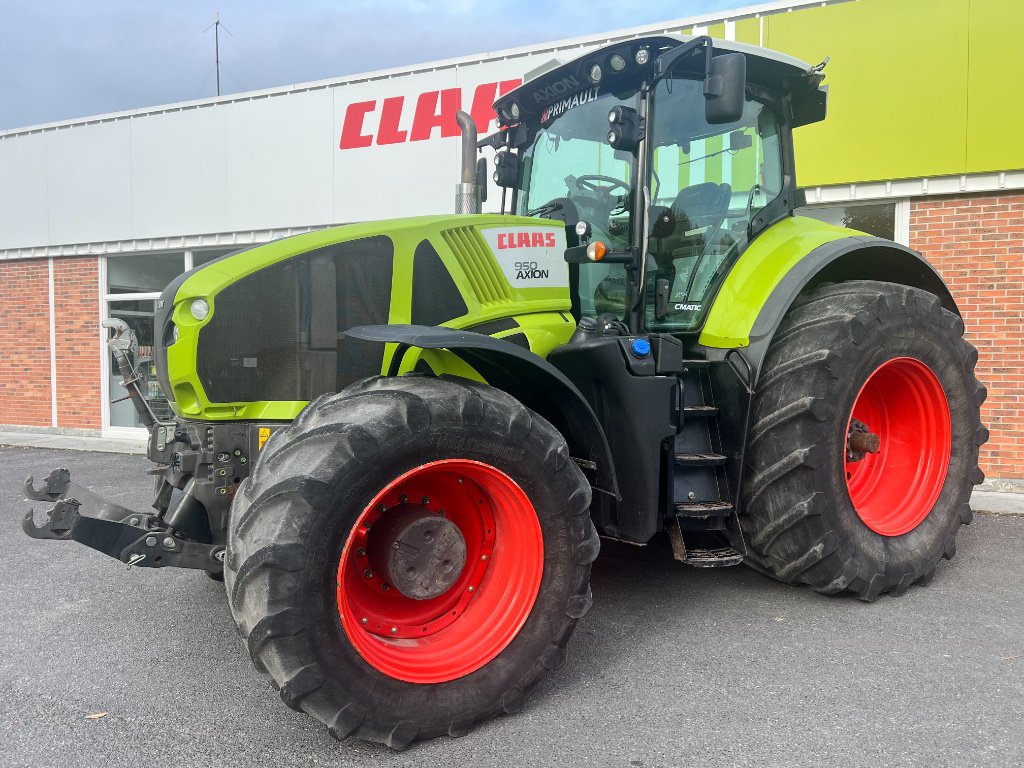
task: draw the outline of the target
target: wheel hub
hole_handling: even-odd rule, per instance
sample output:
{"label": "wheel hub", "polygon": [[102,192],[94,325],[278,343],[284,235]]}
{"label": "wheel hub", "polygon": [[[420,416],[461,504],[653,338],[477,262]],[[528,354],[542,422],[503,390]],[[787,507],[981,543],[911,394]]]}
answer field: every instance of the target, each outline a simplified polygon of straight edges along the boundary
{"label": "wheel hub", "polygon": [[403,509],[393,510],[375,526],[369,538],[371,543],[370,558],[376,569],[389,580],[391,586],[407,597],[417,600],[428,600],[442,595],[453,586],[462,574],[466,560],[466,541],[458,526],[428,508],[410,505]]}
{"label": "wheel hub", "polygon": [[867,454],[873,454],[879,451],[881,444],[881,438],[876,434],[872,433],[867,425],[856,419],[851,419],[848,434],[846,457],[848,462],[858,462],[864,459]]}

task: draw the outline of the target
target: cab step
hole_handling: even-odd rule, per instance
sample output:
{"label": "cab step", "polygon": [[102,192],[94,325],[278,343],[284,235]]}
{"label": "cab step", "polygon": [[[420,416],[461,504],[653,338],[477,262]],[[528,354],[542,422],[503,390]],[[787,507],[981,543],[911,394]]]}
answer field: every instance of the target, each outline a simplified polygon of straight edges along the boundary
{"label": "cab step", "polygon": [[675,454],[676,464],[697,467],[710,467],[724,465],[727,460],[726,456],[722,454],[711,452],[680,452]]}
{"label": "cab step", "polygon": [[733,510],[733,504],[727,501],[687,501],[685,502],[677,502],[674,506],[676,514],[681,516],[688,517],[723,516],[731,514]]}
{"label": "cab step", "polygon": [[688,405],[683,408],[684,419],[687,417],[708,417],[717,416],[719,412],[719,407],[708,405]]}
{"label": "cab step", "polygon": [[734,566],[741,563],[745,557],[740,553],[731,547],[723,547],[714,549],[687,549],[685,563],[695,567],[709,568]]}

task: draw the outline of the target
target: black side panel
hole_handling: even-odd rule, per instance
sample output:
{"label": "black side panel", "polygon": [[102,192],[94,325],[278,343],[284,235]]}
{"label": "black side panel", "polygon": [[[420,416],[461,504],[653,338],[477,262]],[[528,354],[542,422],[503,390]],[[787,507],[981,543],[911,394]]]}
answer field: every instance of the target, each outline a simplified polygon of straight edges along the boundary
{"label": "black side panel", "polygon": [[621,340],[615,337],[602,337],[583,341],[574,341],[553,350],[547,359],[573,382],[593,407],[605,431],[615,464],[621,499],[618,503],[606,497],[595,497],[592,513],[597,526],[614,537],[639,542],[647,542],[661,527],[662,513],[668,506],[661,490],[673,456],[666,442],[676,434],[675,415],[678,381],[675,376],[635,375],[629,372]]}
{"label": "black side panel", "polygon": [[354,325],[389,322],[393,265],[393,244],[389,237],[379,236],[327,246],[268,266],[236,281],[214,296],[212,320],[201,330],[196,365],[205,392],[212,402],[234,402],[312,399],[369,375],[380,374],[384,351],[380,345],[345,337],[342,331]]}
{"label": "black side panel", "polygon": [[380,345],[344,336],[342,332],[352,327],[367,324],[385,324],[389,322],[393,268],[393,244],[389,237],[377,236],[338,245],[335,255],[337,295],[337,372],[336,391],[361,378],[380,373],[383,364],[384,348]]}
{"label": "black side panel", "polygon": [[468,308],[460,292],[436,250],[429,241],[423,240],[417,247],[414,256],[411,317],[413,325],[439,325],[445,322],[464,315],[468,312]]}

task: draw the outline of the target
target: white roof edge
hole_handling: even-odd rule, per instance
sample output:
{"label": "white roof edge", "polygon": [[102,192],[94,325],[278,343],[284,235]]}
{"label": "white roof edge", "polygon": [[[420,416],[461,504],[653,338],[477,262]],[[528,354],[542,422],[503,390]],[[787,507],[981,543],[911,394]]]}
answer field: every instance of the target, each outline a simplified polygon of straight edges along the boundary
{"label": "white roof edge", "polygon": [[[777,0],[730,10],[702,14],[597,34],[562,39],[490,52],[486,52],[333,78],[236,93],[227,96],[185,101],[0,130],[0,140],[22,135],[143,116],[271,97],[367,81],[451,68],[461,65],[479,63],[610,42],[656,33],[670,34],[682,27],[697,26],[789,11],[807,7],[840,4],[852,0]],[[722,46],[738,50],[742,43],[721,40]],[[791,63],[804,64],[783,54],[776,54]]]}

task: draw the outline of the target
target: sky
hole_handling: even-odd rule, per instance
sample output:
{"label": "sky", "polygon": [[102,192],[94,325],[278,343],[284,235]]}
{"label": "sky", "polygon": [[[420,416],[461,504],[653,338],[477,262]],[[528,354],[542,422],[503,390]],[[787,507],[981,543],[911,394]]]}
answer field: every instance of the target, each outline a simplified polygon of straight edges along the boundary
{"label": "sky", "polygon": [[213,29],[206,30],[219,11],[222,25],[221,40],[221,89],[223,94],[279,86],[596,33],[750,5],[756,0],[650,0],[641,3],[628,0],[589,0],[505,3],[458,0],[446,3],[427,0],[271,2],[264,0],[171,0],[146,2],[123,0],[0,0],[0,130],[216,95]]}

